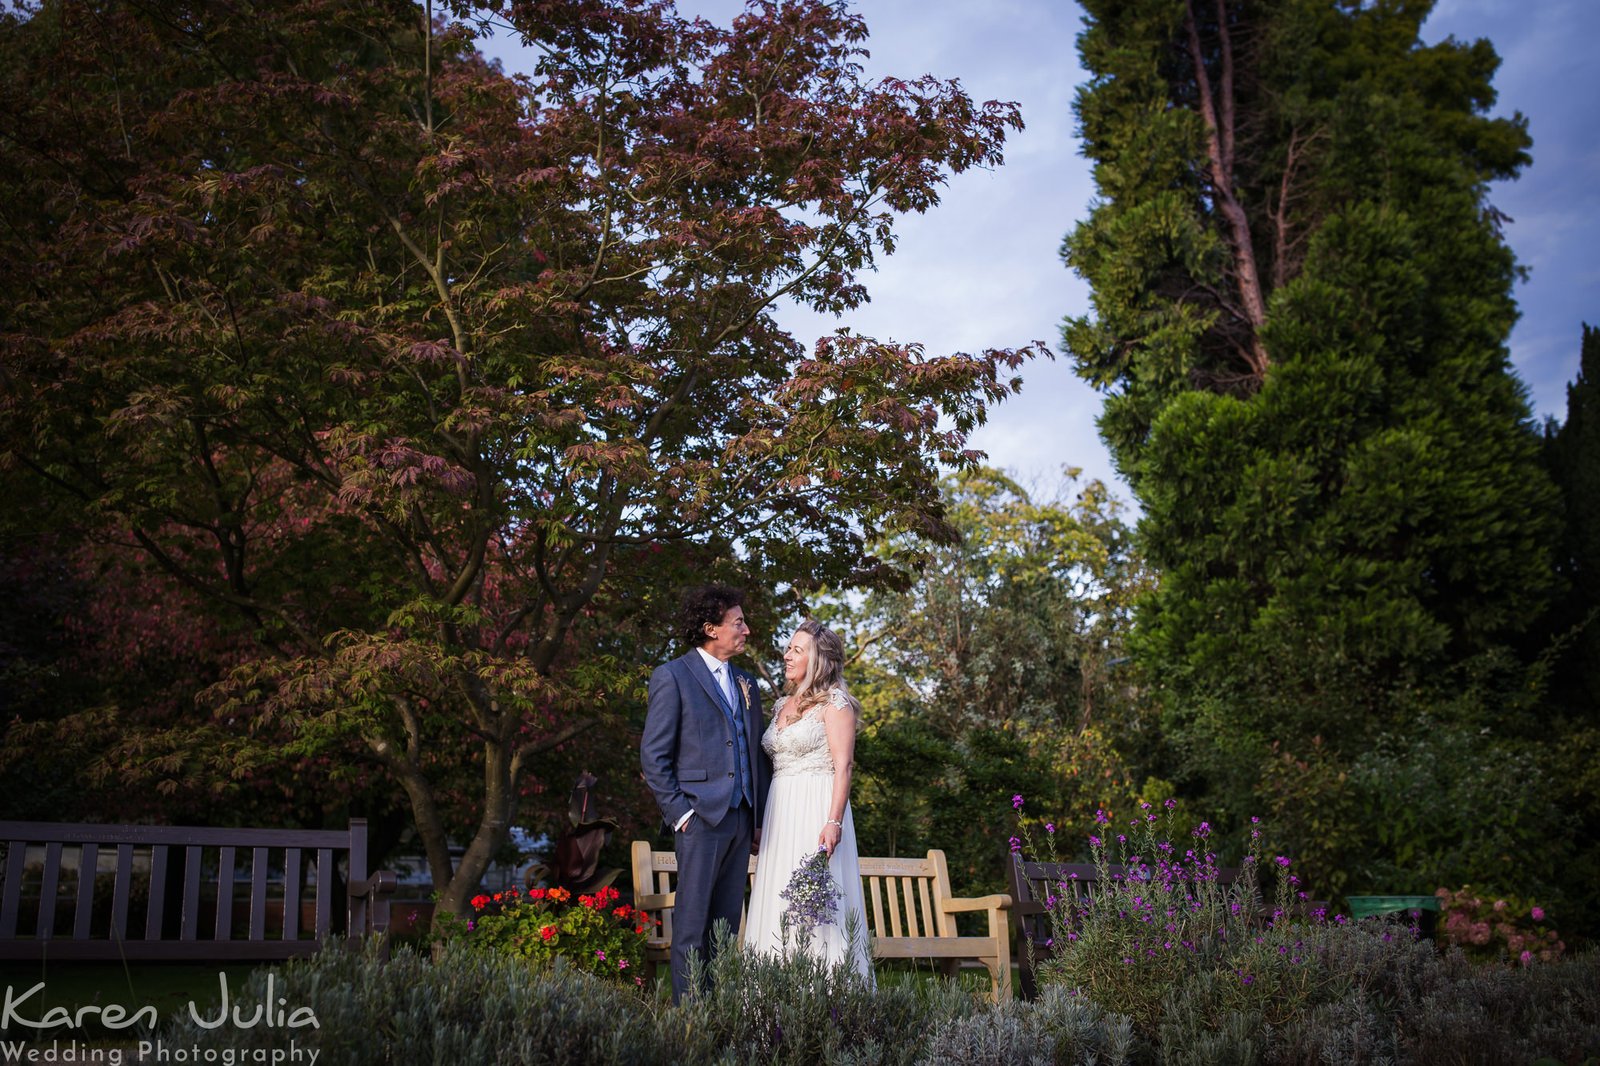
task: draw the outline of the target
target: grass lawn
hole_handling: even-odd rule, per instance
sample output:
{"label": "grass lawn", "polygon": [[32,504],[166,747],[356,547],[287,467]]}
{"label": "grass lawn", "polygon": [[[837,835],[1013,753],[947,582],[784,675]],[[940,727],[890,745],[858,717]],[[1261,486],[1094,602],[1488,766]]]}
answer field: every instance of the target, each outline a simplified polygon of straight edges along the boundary
{"label": "grass lawn", "polygon": [[[175,1013],[187,1012],[192,1001],[203,1017],[214,1017],[220,1000],[220,974],[226,974],[231,1000],[235,1002],[250,973],[257,967],[249,964],[49,962],[0,962],[0,986],[9,986],[18,1017],[39,1019],[52,1009],[60,1006],[75,1014],[81,1007],[119,1005],[130,1014],[146,1005],[155,1007],[163,1023]],[[85,1015],[82,1029],[37,1030],[15,1027],[16,1031],[4,1030],[0,1034],[9,1039],[48,1040],[71,1035],[84,1040],[115,1040],[126,1042],[140,1033],[140,1027],[113,1030],[99,1024],[99,1011]],[[24,1000],[29,990],[42,981],[45,987]]]}

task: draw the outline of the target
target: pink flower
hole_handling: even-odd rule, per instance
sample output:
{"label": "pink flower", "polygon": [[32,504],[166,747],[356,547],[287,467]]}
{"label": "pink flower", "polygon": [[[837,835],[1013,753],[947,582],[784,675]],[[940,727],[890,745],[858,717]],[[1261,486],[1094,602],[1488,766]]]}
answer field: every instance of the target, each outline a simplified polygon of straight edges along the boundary
{"label": "pink flower", "polygon": [[1020,794],[1014,794],[1012,800],[1013,806],[1015,810],[1020,810],[1024,804],[1024,797]]}
{"label": "pink flower", "polygon": [[1544,911],[1541,907],[1535,906],[1531,908],[1530,915],[1533,920],[1537,922],[1542,921],[1546,915]]}
{"label": "pink flower", "polygon": [[606,960],[606,955],[603,949],[596,949],[595,954],[597,958],[602,961]]}
{"label": "pink flower", "polygon": [[1525,950],[1520,953],[1519,960],[1522,966],[1527,966],[1531,965],[1533,958],[1531,951]]}

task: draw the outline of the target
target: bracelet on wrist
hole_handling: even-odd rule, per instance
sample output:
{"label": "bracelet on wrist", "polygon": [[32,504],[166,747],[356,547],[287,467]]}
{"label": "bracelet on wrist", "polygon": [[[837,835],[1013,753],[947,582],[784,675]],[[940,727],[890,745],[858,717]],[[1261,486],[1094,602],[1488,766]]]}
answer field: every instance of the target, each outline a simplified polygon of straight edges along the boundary
{"label": "bracelet on wrist", "polygon": [[842,831],[843,825],[842,821],[835,819],[830,819],[825,822],[825,825],[831,825],[838,826]]}

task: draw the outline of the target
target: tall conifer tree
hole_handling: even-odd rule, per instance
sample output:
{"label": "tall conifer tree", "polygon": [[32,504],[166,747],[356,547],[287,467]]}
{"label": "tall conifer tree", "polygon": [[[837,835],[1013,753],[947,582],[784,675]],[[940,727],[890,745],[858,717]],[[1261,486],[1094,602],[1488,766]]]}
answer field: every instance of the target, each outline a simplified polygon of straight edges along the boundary
{"label": "tall conifer tree", "polygon": [[[1143,508],[1142,543],[1164,579],[1142,610],[1136,655],[1160,694],[1190,783],[1240,807],[1309,788],[1342,788],[1353,760],[1415,712],[1417,688],[1507,642],[1539,614],[1554,588],[1555,490],[1543,470],[1524,392],[1509,368],[1506,341],[1517,312],[1510,292],[1517,268],[1488,195],[1490,181],[1513,177],[1528,160],[1524,118],[1489,118],[1497,58],[1488,42],[1421,44],[1428,3],[1359,4],[1335,0],[1089,0],[1080,49],[1090,75],[1075,104],[1101,198],[1064,244],[1064,259],[1093,286],[1093,312],[1065,323],[1064,338],[1081,375],[1108,393],[1100,428]],[[1300,784],[1284,784],[1279,766],[1297,767]],[[1298,845],[1327,833],[1304,823]]]}

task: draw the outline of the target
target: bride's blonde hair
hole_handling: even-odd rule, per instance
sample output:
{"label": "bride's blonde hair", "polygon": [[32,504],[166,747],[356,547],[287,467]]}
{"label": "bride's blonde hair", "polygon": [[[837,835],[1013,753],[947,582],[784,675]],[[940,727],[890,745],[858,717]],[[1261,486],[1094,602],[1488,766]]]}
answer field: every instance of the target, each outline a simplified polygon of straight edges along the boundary
{"label": "bride's blonde hair", "polygon": [[839,689],[854,712],[859,715],[861,711],[860,703],[850,694],[843,676],[844,650],[842,639],[830,629],[814,618],[807,618],[797,628],[796,633],[805,633],[811,637],[811,651],[808,656],[805,673],[800,682],[790,686],[790,694],[796,706],[802,708],[825,699],[831,690]]}

